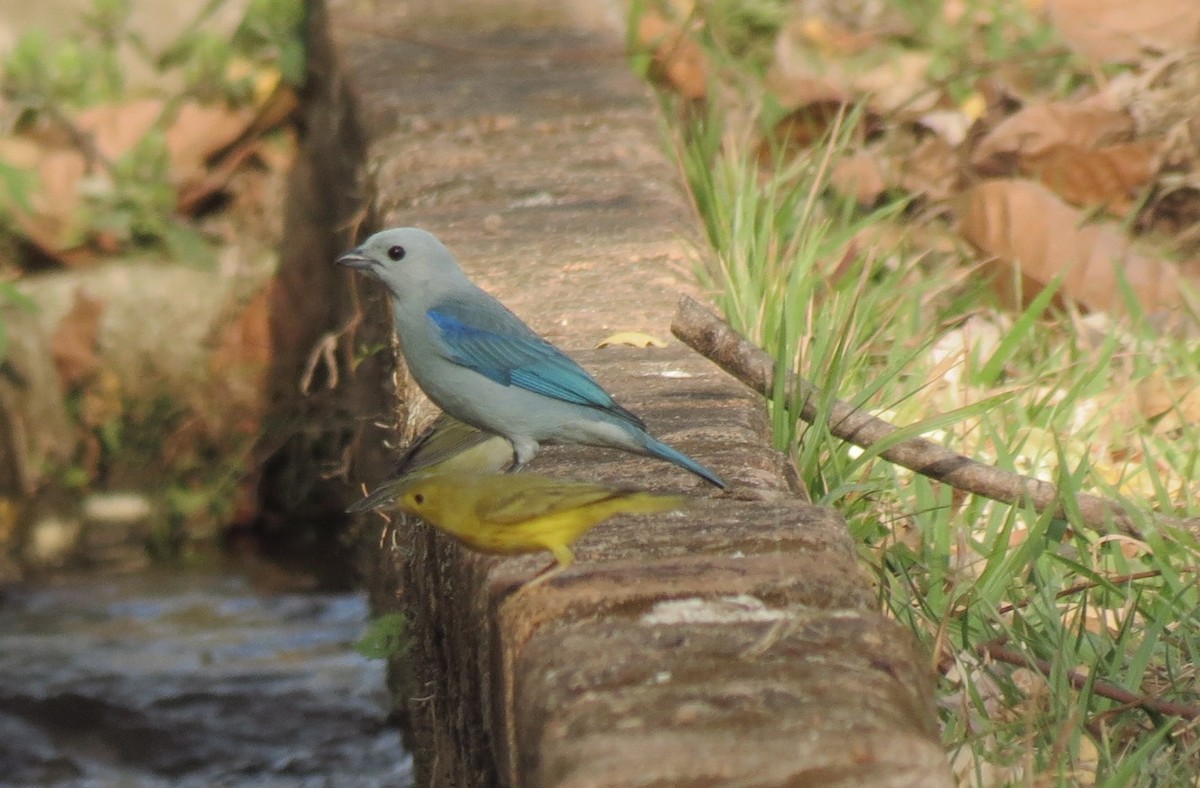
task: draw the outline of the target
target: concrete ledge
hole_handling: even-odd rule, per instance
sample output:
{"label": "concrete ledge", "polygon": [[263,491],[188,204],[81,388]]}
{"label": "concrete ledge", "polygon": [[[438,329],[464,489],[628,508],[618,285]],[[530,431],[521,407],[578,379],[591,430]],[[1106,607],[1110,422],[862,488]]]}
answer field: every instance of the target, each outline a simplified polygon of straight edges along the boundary
{"label": "concrete ledge", "polygon": [[[754,395],[672,340],[667,349],[591,348],[615,330],[640,330],[667,340],[676,294],[696,289],[687,276],[697,231],[674,170],[661,153],[653,97],[627,70],[615,5],[594,2],[427,0],[399,3],[330,2],[328,26],[312,33],[331,38],[329,70],[346,89],[330,112],[352,112],[364,135],[362,194],[381,226],[416,224],[435,232],[456,252],[469,273],[547,337],[573,353],[622,403],[645,418],[653,433],[725,475],[735,489],[722,496],[670,465],[599,450],[551,447],[534,464],[539,472],[685,492],[695,501],[687,514],[616,519],[594,530],[576,545],[579,563],[547,584],[519,592],[520,584],[548,564],[546,555],[499,559],[468,552],[421,523],[402,522],[382,549],[373,522],[369,526],[375,601],[408,612],[413,654],[393,667],[398,706],[406,711],[420,785],[950,785],[931,702],[929,665],[903,630],[874,613],[874,598],[856,564],[855,548],[837,512],[800,503],[787,490],[781,458],[769,448],[763,405]],[[402,385],[402,417],[415,407],[420,394]],[[377,468],[367,462],[364,482],[377,482]]]}

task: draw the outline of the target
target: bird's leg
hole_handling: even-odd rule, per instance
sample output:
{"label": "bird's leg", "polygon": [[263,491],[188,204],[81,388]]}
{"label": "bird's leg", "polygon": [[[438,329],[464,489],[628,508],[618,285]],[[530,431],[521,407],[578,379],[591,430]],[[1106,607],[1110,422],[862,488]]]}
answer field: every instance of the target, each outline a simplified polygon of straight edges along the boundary
{"label": "bird's leg", "polygon": [[552,551],[557,559],[555,563],[540,572],[532,579],[523,585],[521,590],[525,591],[541,585],[562,573],[574,563],[574,554],[567,545],[557,545],[547,548]]}
{"label": "bird's leg", "polygon": [[514,455],[514,465],[510,470],[511,474],[519,471],[538,454],[540,447],[539,442],[524,438],[509,438],[513,445]]}

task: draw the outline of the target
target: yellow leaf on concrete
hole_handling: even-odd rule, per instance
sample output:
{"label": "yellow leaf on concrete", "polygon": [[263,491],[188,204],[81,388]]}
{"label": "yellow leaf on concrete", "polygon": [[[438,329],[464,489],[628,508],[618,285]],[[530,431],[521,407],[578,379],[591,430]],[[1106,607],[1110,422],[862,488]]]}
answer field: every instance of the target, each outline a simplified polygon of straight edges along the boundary
{"label": "yellow leaf on concrete", "polygon": [[611,335],[600,342],[597,347],[602,348],[612,345],[624,345],[641,348],[653,347],[662,348],[667,346],[664,341],[646,333],[634,331],[623,331]]}

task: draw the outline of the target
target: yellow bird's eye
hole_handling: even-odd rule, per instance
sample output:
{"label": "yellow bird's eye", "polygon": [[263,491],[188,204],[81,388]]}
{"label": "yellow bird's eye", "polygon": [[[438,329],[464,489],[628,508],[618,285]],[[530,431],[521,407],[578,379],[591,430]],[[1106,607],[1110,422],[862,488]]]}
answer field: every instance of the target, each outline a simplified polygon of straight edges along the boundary
{"label": "yellow bird's eye", "polygon": [[425,499],[423,494],[419,493],[415,493],[412,498],[413,502],[418,505],[423,504]]}

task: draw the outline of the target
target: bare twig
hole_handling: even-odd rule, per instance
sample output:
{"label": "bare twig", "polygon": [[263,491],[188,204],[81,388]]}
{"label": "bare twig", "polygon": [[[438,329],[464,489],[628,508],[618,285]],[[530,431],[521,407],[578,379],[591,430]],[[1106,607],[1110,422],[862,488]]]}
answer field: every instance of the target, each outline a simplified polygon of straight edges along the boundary
{"label": "bare twig", "polygon": [[[1200,707],[1189,704],[1159,699],[1155,697],[1136,693],[1102,679],[1086,674],[1074,669],[1068,669],[1065,673],[1070,684],[1077,689],[1086,688],[1090,683],[1092,692],[1102,697],[1157,713],[1192,720],[1200,718]],[[980,652],[994,660],[1035,670],[1045,676],[1051,676],[1053,666],[1046,660],[1027,656],[1004,645],[999,641],[988,641],[978,647]]]}
{"label": "bare twig", "polygon": [[[1162,576],[1161,570],[1148,570],[1142,572],[1126,574],[1117,576],[1104,577],[1100,580],[1081,581],[1057,592],[1054,598],[1062,599],[1100,586],[1104,584],[1121,585],[1139,580]],[[1003,605],[996,612],[1001,615],[1026,607],[1033,601],[1031,597]],[[1189,571],[1187,567],[1180,569],[1181,573]]]}
{"label": "bare twig", "polygon": [[[952,451],[925,438],[908,438],[879,453],[882,458],[958,489],[1008,504],[1031,507],[1038,512],[1052,511],[1056,517],[1066,519],[1061,490],[1053,484],[991,466]],[[741,336],[715,314],[686,295],[680,300],[672,328],[674,335],[752,389],[769,398],[774,393],[775,361],[764,351]],[[833,400],[827,420],[831,435],[866,449],[889,439],[898,430],[895,426],[845,402]],[[1104,533],[1119,533],[1142,538],[1134,515],[1118,502],[1081,492],[1073,498],[1084,525]],[[794,400],[802,403],[798,417],[811,425],[818,416],[819,389],[810,382],[789,372],[786,383]],[[1198,530],[1200,522],[1151,513],[1141,513],[1158,524]]]}
{"label": "bare twig", "polygon": [[299,390],[301,394],[307,396],[310,392],[315,373],[320,363],[324,362],[325,367],[328,372],[326,381],[327,387],[331,390],[337,387],[339,380],[338,367],[335,354],[338,339],[345,330],[344,328],[337,331],[323,333],[311,349],[299,382]]}
{"label": "bare twig", "polygon": [[98,167],[111,174],[114,165],[99,149],[96,143],[94,134],[83,130],[73,120],[59,105],[56,101],[51,100],[46,102],[41,108],[53,123],[57,124],[67,135],[71,142],[84,156],[86,169],[90,172]]}

